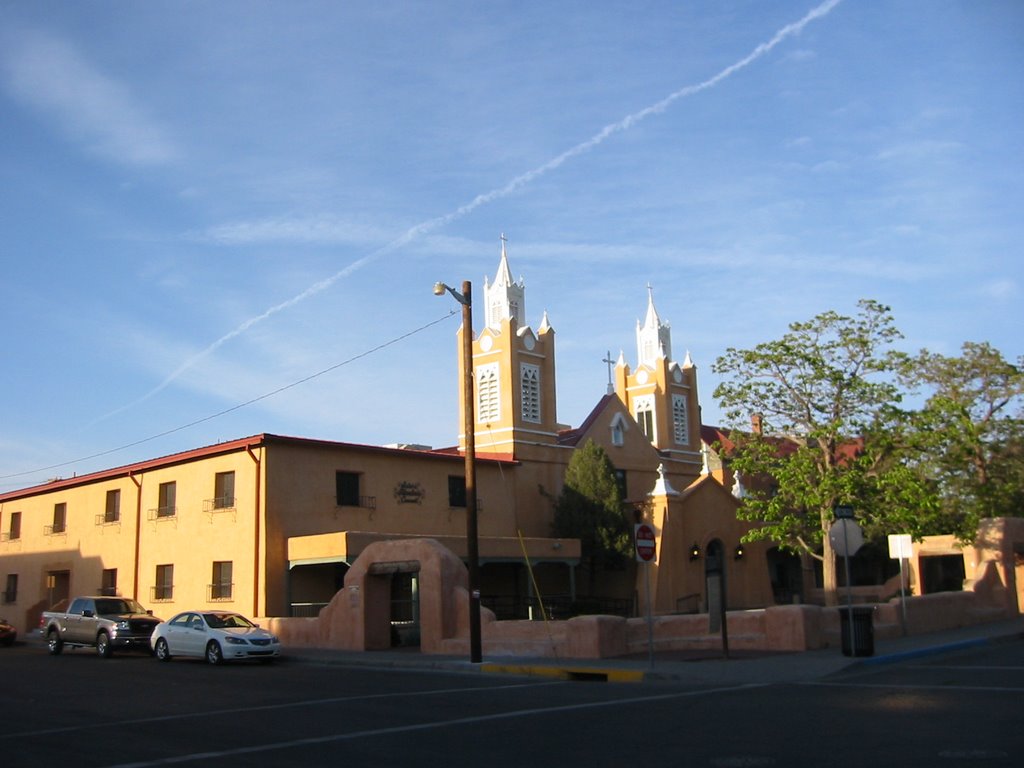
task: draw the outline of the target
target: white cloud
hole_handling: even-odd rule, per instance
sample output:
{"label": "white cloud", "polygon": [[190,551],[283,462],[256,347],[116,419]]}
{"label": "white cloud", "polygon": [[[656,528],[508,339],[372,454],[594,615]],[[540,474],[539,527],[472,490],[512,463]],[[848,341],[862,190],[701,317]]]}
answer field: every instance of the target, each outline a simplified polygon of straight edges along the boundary
{"label": "white cloud", "polygon": [[1015,281],[1011,279],[999,279],[988,282],[982,286],[981,291],[982,295],[989,298],[1002,301],[1013,298],[1019,292]]}
{"label": "white cloud", "polygon": [[370,243],[384,241],[389,234],[374,226],[361,222],[330,215],[293,217],[284,216],[232,222],[213,227],[195,236],[198,239],[228,245],[240,245],[266,242],[320,244]]}
{"label": "white cloud", "polygon": [[132,166],[162,165],[171,161],[176,153],[161,127],[137,104],[132,94],[116,80],[100,72],[75,49],[57,38],[35,33],[20,33],[17,37],[10,35],[4,37],[1,64],[8,89],[23,101],[49,115],[64,132],[93,151]]}

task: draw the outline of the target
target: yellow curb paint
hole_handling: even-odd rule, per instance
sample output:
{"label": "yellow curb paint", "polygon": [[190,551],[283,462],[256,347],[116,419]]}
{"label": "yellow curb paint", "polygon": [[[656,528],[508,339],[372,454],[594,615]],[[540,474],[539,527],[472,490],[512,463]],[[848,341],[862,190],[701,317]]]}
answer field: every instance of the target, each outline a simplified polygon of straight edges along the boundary
{"label": "yellow curb paint", "polygon": [[564,667],[548,665],[531,665],[486,663],[481,666],[481,671],[499,674],[510,674],[547,677],[565,680],[605,680],[609,682],[643,682],[644,676],[643,671],[590,667]]}

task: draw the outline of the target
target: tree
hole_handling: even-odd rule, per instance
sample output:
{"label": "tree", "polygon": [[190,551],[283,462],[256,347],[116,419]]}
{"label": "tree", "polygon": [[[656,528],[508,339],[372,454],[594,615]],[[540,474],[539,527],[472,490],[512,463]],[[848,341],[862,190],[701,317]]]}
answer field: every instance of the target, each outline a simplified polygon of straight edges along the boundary
{"label": "tree", "polygon": [[603,447],[589,440],[574,452],[567,467],[563,488],[555,503],[553,530],[555,536],[581,539],[581,558],[587,563],[592,594],[597,572],[603,568],[620,567],[631,551],[631,527],[622,507],[622,492],[613,466]]}
{"label": "tree", "polygon": [[[894,326],[889,308],[871,300],[861,300],[855,318],[828,311],[806,322],[795,322],[781,339],[760,344],[752,350],[729,349],[715,363],[712,370],[726,378],[714,391],[731,426],[747,425],[752,414],[760,414],[761,430],[752,432],[736,431],[730,466],[748,480],[748,493],[739,511],[740,518],[760,522],[746,538],[773,540],[794,551],[801,551],[821,560],[827,603],[836,603],[836,563],[827,534],[836,504],[854,504],[860,513],[870,506],[874,521],[881,515],[871,504],[884,494],[893,499],[908,490],[908,480],[918,478],[893,460],[884,443],[869,442],[896,413],[901,397],[896,376],[906,358],[890,346],[902,336]],[[927,495],[922,488],[912,489],[906,502],[911,506]],[[759,485],[753,478],[769,479]]]}
{"label": "tree", "polygon": [[911,415],[912,428],[908,433],[907,445],[919,458],[916,462],[917,470],[935,483],[940,512],[947,531],[955,533],[963,540],[973,540],[980,519],[988,517],[1020,515],[1024,509],[1024,358],[1018,358],[1016,366],[1005,360],[1000,352],[986,343],[967,342],[961,347],[961,357],[948,357],[923,350],[909,362],[902,376],[908,386],[926,389],[927,397],[923,409]]}

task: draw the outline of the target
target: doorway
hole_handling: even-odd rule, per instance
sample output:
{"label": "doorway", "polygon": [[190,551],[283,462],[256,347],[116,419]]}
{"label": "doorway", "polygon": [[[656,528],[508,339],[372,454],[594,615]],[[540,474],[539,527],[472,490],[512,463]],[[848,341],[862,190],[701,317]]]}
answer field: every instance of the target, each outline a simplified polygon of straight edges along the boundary
{"label": "doorway", "polygon": [[391,599],[390,618],[392,647],[420,647],[420,639],[419,570],[415,571],[400,571],[392,574],[390,589]]}
{"label": "doorway", "polygon": [[48,571],[46,577],[46,598],[49,610],[53,610],[64,602],[65,608],[70,596],[70,570],[61,570],[59,571]]}
{"label": "doorway", "polygon": [[718,632],[721,627],[721,622],[727,606],[725,572],[724,546],[720,540],[715,539],[708,543],[705,552],[705,602],[709,615],[710,633]]}

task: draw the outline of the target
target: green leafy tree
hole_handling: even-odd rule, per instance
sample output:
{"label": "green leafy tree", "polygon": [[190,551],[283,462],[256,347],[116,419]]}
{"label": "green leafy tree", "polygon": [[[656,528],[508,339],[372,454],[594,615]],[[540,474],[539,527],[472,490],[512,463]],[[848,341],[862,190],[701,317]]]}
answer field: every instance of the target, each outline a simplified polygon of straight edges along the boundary
{"label": "green leafy tree", "polygon": [[915,469],[935,484],[941,520],[947,532],[954,532],[963,540],[972,540],[981,518],[1000,516],[1020,516],[1024,507],[1024,357],[1012,364],[988,343],[968,343],[963,344],[960,357],[948,357],[923,350],[909,361],[903,375],[908,385],[924,391],[927,397],[923,408],[910,415],[906,443],[910,453],[918,457],[914,463]]}
{"label": "green leafy tree", "polygon": [[590,575],[590,590],[593,595],[596,575],[602,569],[621,566],[631,551],[631,524],[623,510],[622,492],[613,466],[603,447],[589,440],[574,452],[566,471],[563,488],[555,503],[553,534],[560,537],[579,538],[581,542],[581,556]]}
{"label": "green leafy tree", "polygon": [[[908,481],[921,479],[893,457],[892,445],[872,440],[897,416],[901,395],[896,377],[906,358],[891,347],[902,336],[894,326],[889,308],[871,300],[861,300],[857,316],[847,317],[830,310],[806,322],[792,322],[786,335],[748,350],[728,349],[712,368],[725,379],[713,391],[735,431],[736,449],[730,456],[732,468],[750,481],[739,516],[762,523],[747,534],[749,539],[768,539],[821,560],[827,602],[836,603],[836,561],[827,534],[836,504],[854,504],[859,515],[877,524],[887,512],[875,503],[883,497],[892,501],[906,495],[900,510],[911,509],[929,496],[927,485],[912,488]],[[760,432],[743,432],[752,413],[762,416]]]}

